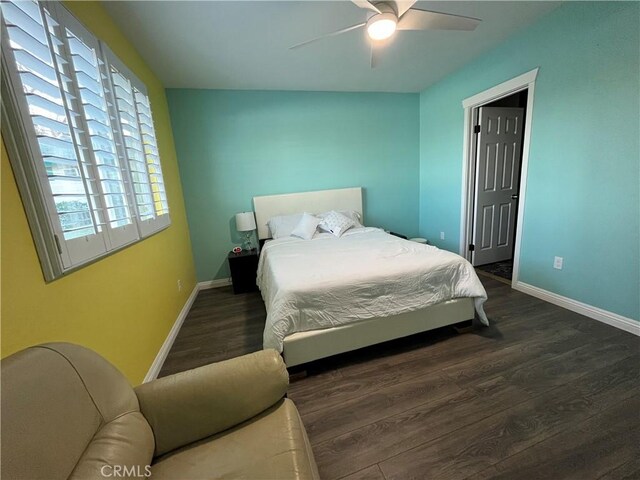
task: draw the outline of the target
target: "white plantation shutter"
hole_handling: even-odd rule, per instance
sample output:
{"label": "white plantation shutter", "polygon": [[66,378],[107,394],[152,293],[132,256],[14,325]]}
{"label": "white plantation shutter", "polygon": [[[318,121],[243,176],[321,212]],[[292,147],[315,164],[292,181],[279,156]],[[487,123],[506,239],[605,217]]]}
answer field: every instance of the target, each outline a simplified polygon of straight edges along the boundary
{"label": "white plantation shutter", "polygon": [[96,180],[95,187],[100,193],[98,210],[101,222],[105,227],[111,249],[138,240],[139,236],[127,191],[127,173],[123,169],[125,162],[122,144],[116,144],[112,120],[118,121],[110,116],[107,99],[109,92],[102,74],[98,42],[65,8],[58,8],[57,17],[64,25],[63,37],[69,62],[70,75],[73,76],[77,94],[78,109],[83,114],[79,116],[87,146],[87,154],[91,159]]}
{"label": "white plantation shutter", "polygon": [[[46,279],[50,280],[169,225],[168,207],[149,104],[144,87],[123,65],[120,69],[125,75],[116,76],[105,63],[101,50],[108,50],[59,3],[28,0],[2,0],[2,130]],[[119,63],[111,52],[109,65]]]}
{"label": "white plantation shutter", "polygon": [[136,101],[136,106],[138,113],[138,119],[141,131],[143,145],[153,196],[154,207],[156,216],[159,216],[168,214],[168,204],[164,185],[164,181],[160,164],[156,138],[151,115],[149,100],[146,94],[134,87],[134,94]]}
{"label": "white plantation shutter", "polygon": [[123,139],[128,160],[139,219],[139,227],[143,235],[150,234],[170,224],[168,205],[151,112],[149,100],[144,85],[133,74],[108,48],[103,45],[103,58],[110,76]]}
{"label": "white plantation shutter", "polygon": [[57,24],[46,10],[34,2],[2,2],[3,20],[3,63],[13,63],[13,68],[7,68],[11,74],[10,82],[16,98],[17,115],[22,117],[28,138],[24,139],[35,160],[33,167],[39,181],[40,187],[63,268],[69,268],[105,253],[107,249],[92,200],[92,180],[83,164],[82,148],[73,132],[76,119],[68,105],[75,100],[70,92],[70,80],[62,71],[65,61],[57,55],[62,44],[54,33]]}
{"label": "white plantation shutter", "polygon": [[119,117],[127,156],[131,173],[135,198],[141,220],[146,220],[153,217],[153,209],[150,184],[146,168],[146,163],[144,155],[139,127],[137,122],[131,84],[114,66],[108,66],[112,77],[117,108],[117,113]]}

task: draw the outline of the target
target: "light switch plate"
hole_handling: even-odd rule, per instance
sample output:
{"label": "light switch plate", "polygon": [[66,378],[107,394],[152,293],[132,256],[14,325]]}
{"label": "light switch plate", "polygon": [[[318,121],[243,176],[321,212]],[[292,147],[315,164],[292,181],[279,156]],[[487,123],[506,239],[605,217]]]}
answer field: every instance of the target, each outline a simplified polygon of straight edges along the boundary
{"label": "light switch plate", "polygon": [[556,269],[561,270],[563,267],[563,257],[561,257],[555,256],[554,259],[553,268]]}

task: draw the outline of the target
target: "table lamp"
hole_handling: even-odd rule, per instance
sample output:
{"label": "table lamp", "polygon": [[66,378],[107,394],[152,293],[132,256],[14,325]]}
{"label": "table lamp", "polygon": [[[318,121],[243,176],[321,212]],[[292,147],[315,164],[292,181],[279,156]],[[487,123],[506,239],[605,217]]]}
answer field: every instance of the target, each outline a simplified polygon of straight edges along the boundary
{"label": "table lamp", "polygon": [[243,212],[235,215],[236,227],[237,231],[242,233],[244,237],[243,248],[245,250],[251,250],[251,239],[252,233],[256,228],[256,224],[254,214],[253,212]]}

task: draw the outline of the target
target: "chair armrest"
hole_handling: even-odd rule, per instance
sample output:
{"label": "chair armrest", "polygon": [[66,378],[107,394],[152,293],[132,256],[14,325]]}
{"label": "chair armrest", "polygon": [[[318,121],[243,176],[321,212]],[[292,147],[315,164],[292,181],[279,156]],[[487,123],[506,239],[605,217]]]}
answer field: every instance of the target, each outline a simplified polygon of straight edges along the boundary
{"label": "chair armrest", "polygon": [[255,416],[274,404],[285,395],[288,385],[288,374],[281,356],[274,350],[265,350],[229,360],[212,364],[158,379],[134,388],[140,403],[141,411],[153,429],[156,443],[155,452],[157,456],[227,429]]}

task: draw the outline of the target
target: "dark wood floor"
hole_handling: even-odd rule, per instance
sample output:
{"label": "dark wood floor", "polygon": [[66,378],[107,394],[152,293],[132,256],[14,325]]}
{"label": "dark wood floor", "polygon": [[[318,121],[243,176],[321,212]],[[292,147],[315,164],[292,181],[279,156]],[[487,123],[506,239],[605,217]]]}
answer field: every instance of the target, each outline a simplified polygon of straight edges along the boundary
{"label": "dark wood floor", "polygon": [[[309,364],[307,377],[292,382],[289,392],[305,422],[322,478],[327,479],[552,479],[640,479],[640,338],[516,291],[501,282],[481,276],[490,297],[485,308],[492,325],[459,335],[448,327]],[[265,312],[259,294],[233,295],[228,288],[201,291],[161,371],[164,375],[260,349]]]}
{"label": "dark wood floor", "polygon": [[199,292],[167,357],[160,373],[160,377],[215,362],[224,360],[262,349],[262,341],[266,312],[260,293],[253,293],[234,295],[230,286],[205,290]]}

